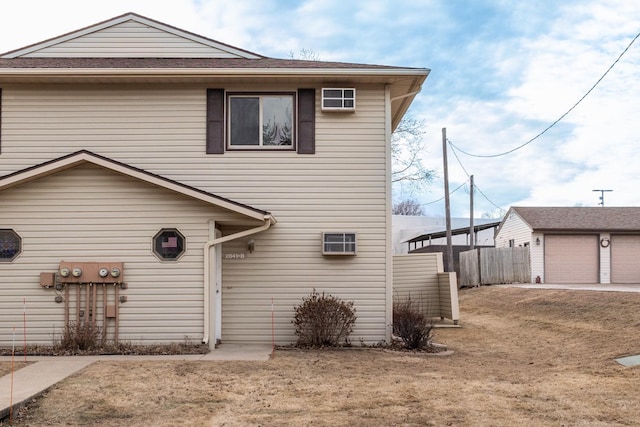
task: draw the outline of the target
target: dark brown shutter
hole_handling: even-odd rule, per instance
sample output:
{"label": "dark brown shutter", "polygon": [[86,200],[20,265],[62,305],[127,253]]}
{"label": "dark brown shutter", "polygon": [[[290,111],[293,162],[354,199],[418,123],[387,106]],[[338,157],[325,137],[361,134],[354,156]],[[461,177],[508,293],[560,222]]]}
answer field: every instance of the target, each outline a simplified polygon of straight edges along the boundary
{"label": "dark brown shutter", "polygon": [[0,87],[0,154],[1,152],[1,144],[2,126],[2,90]]}
{"label": "dark brown shutter", "polygon": [[298,129],[297,152],[300,154],[315,154],[315,89],[298,89]]}
{"label": "dark brown shutter", "polygon": [[206,108],[207,112],[206,137],[206,154],[223,154],[225,149],[224,132],[224,89],[207,89],[207,104]]}

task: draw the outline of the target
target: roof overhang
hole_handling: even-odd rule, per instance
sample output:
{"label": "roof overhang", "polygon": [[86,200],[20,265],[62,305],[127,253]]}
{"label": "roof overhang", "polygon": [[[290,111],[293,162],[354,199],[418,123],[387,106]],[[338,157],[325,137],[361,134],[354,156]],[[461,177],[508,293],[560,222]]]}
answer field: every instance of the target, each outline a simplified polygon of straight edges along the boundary
{"label": "roof overhang", "polygon": [[429,73],[429,69],[376,68],[372,69],[350,68],[321,69],[299,68],[124,68],[0,68],[0,83],[19,84],[194,84],[212,85],[253,83],[258,84],[264,83],[310,85],[335,85],[380,84],[390,87],[392,127],[395,129],[419,92]]}
{"label": "roof overhang", "polygon": [[[227,83],[277,84],[334,85],[346,85],[381,84],[390,89],[392,129],[396,128],[429,74],[429,69],[324,61],[269,58],[238,48],[132,13],[126,14],[38,43],[0,55],[0,84],[186,84],[223,85]],[[188,50],[169,50],[174,57],[165,56],[166,52],[150,52],[143,43],[132,51],[114,51],[111,47],[105,51],[97,49],[61,53],[51,49],[90,35],[95,35],[130,22],[145,28],[169,35],[213,50],[196,54]]]}
{"label": "roof overhang", "polygon": [[276,224],[275,218],[268,212],[248,206],[187,185],[178,182],[94,153],[86,150],[81,150],[59,158],[55,159],[0,177],[0,191],[15,187],[53,174],[85,164],[92,164],[161,188],[228,210],[243,216],[250,222],[258,222]]}
{"label": "roof overhang", "polygon": [[[404,240],[402,243],[414,243],[422,241],[440,238],[443,238],[447,236],[447,230],[443,231],[436,231],[429,233],[425,233],[415,237]],[[473,229],[475,233],[478,232],[489,229],[497,229],[501,222],[490,222],[484,224],[474,225]],[[451,230],[451,235],[457,235],[470,234],[470,227],[463,227]]]}

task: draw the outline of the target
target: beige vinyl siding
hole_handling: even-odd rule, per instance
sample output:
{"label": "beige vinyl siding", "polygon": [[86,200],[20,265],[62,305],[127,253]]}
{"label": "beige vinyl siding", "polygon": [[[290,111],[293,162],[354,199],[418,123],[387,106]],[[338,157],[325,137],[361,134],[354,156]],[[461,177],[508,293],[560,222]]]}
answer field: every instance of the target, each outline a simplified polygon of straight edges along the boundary
{"label": "beige vinyl siding", "polygon": [[[128,296],[128,301],[120,305],[120,339],[143,343],[181,341],[186,337],[196,340],[201,339],[203,331],[203,277],[202,273],[203,247],[208,238],[208,219],[229,220],[239,216],[209,205],[95,166],[85,165],[60,172],[0,193],[0,225],[14,229],[22,238],[23,252],[14,262],[0,264],[0,346],[10,346],[11,329],[15,324],[22,328],[23,298],[27,301],[28,342],[40,344],[51,344],[53,335],[60,332],[64,322],[64,305],[54,302],[56,291],[39,287],[39,272],[56,272],[60,261],[124,261],[124,278],[130,287],[119,294]],[[152,254],[152,237],[162,228],[178,228],[186,239],[186,254],[177,262],[162,262]]]}
{"label": "beige vinyl siding", "polygon": [[441,271],[438,268],[438,257],[442,257],[442,253],[430,253],[428,254],[419,254],[397,255],[393,257],[394,302],[403,303],[409,298],[418,308],[431,317],[439,317],[441,310],[439,305],[440,295],[438,275]]}
{"label": "beige vinyl siding", "polygon": [[[243,260],[223,260],[223,342],[271,342],[271,296],[275,299],[277,342],[288,343],[295,339],[290,321],[294,305],[314,288],[355,302],[358,318],[353,336],[354,341],[376,342],[385,337],[385,276],[390,266],[387,262],[385,129],[385,94],[383,86],[358,86],[358,111],[350,114],[325,114],[320,111],[319,84],[316,95],[316,155],[299,155],[294,152],[227,152],[222,155],[205,155],[205,124],[206,86],[62,86],[3,87],[3,150],[0,159],[0,173],[4,174],[80,150],[85,149],[245,204],[271,212],[279,222],[269,230],[254,237],[257,249]],[[323,231],[358,232],[358,255],[354,257],[322,257],[320,238]],[[303,84],[243,87],[229,85],[226,90],[294,91],[299,87],[311,87],[307,81]],[[246,240],[224,244],[224,252],[246,250]],[[207,87],[224,87],[217,83]],[[234,230],[224,229],[226,235]]]}
{"label": "beige vinyl siding", "polygon": [[[359,90],[359,111],[348,115],[318,113],[316,125],[316,155],[303,157],[294,153],[226,153],[223,157],[252,166],[243,168],[252,172],[251,189],[235,188],[233,198],[269,210],[279,221],[269,232],[255,236],[256,251],[243,260],[223,260],[223,275],[222,342],[246,341],[269,342],[271,338],[270,299],[274,298],[276,342],[294,341],[292,323],[293,309],[313,288],[355,302],[358,318],[352,339],[356,343],[361,338],[370,343],[384,338],[385,319],[386,227],[383,95]],[[357,232],[358,236],[358,256],[321,256],[321,235],[323,231]],[[234,244],[225,244],[225,251],[233,251]],[[237,176],[237,183],[243,183],[242,176]],[[242,250],[242,242],[238,242],[237,250]]]}
{"label": "beige vinyl siding", "polygon": [[220,49],[152,27],[130,20],[104,29],[59,43],[52,46],[48,46],[34,52],[23,55],[23,57],[138,57],[157,57],[170,58],[185,57],[190,58],[197,57],[230,58],[239,56]]}
{"label": "beige vinyl siding", "polygon": [[459,305],[458,296],[458,282],[456,272],[446,273],[441,271],[438,275],[438,282],[440,293],[439,292],[440,304],[440,317],[453,320],[456,325],[460,319]]}
{"label": "beige vinyl siding", "polygon": [[457,283],[456,273],[443,273],[442,253],[428,253],[423,254],[406,254],[393,256],[393,286],[394,290],[393,297],[394,303],[406,303],[410,298],[412,306],[432,318],[446,318],[457,322],[459,318]]}
{"label": "beige vinyl siding", "polygon": [[[282,223],[280,222],[266,233],[254,236],[256,251],[242,259],[223,259],[222,322],[222,342],[271,342],[271,302],[273,297],[276,323],[275,331],[277,342],[290,342],[295,340],[291,323],[295,306],[315,289],[355,303],[358,319],[354,334],[356,343],[360,337],[372,341],[376,333],[379,339],[384,338],[384,318],[385,288],[381,284],[385,271],[384,265],[374,260],[384,258],[384,253],[372,252],[371,243],[362,239],[358,240],[360,253],[356,256],[321,256],[320,231],[294,233],[290,236],[277,236]],[[231,254],[246,251],[245,240],[224,245],[223,254]]]}

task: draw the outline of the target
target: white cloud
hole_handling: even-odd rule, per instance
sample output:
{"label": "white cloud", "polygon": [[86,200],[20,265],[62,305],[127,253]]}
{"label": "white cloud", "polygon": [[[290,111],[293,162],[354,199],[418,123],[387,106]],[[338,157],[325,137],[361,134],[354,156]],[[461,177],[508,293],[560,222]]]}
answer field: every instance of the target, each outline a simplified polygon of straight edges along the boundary
{"label": "white cloud", "polygon": [[[474,43],[474,47],[491,63],[496,63],[494,78],[503,88],[493,96],[485,96],[481,90],[497,86],[490,78],[480,83],[477,93],[460,91],[452,100],[444,99],[440,90],[437,98],[431,98],[426,113],[430,121],[438,121],[448,128],[451,141],[472,153],[487,154],[504,152],[528,140],[566,112],[601,76],[637,33],[640,20],[640,5],[612,1],[606,2],[572,3],[550,15],[555,17],[547,23],[548,31],[537,33],[528,29],[501,40],[497,32],[487,44]],[[633,191],[626,190],[638,176],[634,166],[640,163],[640,152],[636,149],[640,126],[634,116],[640,97],[640,85],[636,78],[640,55],[640,42],[629,51],[597,88],[573,111],[546,134],[528,146],[510,155],[492,159],[479,159],[460,155],[464,165],[488,195],[494,194],[504,208],[514,205],[597,205],[597,196],[591,190],[602,186],[616,190],[607,197],[608,204],[637,205],[640,201]],[[449,159],[451,180],[458,183],[466,178],[450,154]],[[439,135],[434,135],[432,145],[439,144]],[[442,159],[438,156],[433,164],[440,165]],[[483,66],[482,71],[490,72],[491,68]]]}

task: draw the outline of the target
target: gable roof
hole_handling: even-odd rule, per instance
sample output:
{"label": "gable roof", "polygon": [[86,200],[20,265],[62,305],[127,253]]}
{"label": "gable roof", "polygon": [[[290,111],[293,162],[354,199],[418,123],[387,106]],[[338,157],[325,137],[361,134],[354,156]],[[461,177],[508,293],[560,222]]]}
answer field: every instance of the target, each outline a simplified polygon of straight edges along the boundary
{"label": "gable roof", "polygon": [[[181,50],[179,56],[258,59],[263,56],[216,41],[160,22],[134,13],[127,13],[120,16],[56,37],[0,55],[0,58],[37,57],[43,58],[60,56],[62,52],[72,52],[72,57],[175,57],[175,51]],[[77,42],[81,38],[93,43],[94,48],[90,54],[83,49],[83,45]],[[117,42],[120,46],[118,50],[114,50],[113,45],[104,41]]]}
{"label": "gable roof", "polygon": [[640,231],[640,207],[511,207],[505,218],[505,221],[513,211],[529,225],[532,230],[549,231],[606,231],[610,232],[621,231]]}
{"label": "gable roof", "polygon": [[84,164],[92,164],[168,190],[240,214],[253,220],[268,221],[275,225],[275,219],[269,212],[252,207],[181,183],[94,153],[87,150],[82,150],[0,177],[0,191],[20,185],[68,169]]}
{"label": "gable roof", "polygon": [[269,58],[173,27],[133,13],[129,13],[112,19],[54,38],[0,55],[0,82],[21,83],[169,83],[182,82],[206,84],[278,82],[298,84],[348,85],[361,84],[385,84],[390,90],[392,130],[397,127],[430,72],[428,68],[417,68],[350,63]]}

